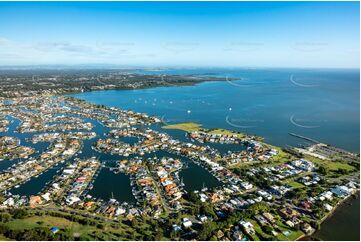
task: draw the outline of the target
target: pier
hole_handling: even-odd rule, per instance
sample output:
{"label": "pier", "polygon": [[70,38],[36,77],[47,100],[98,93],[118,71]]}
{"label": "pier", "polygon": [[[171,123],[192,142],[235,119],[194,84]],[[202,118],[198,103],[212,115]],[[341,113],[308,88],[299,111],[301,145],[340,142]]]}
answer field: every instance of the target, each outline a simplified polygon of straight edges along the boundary
{"label": "pier", "polygon": [[315,143],[322,143],[314,139],[300,135],[293,133],[287,133],[290,135],[294,137],[295,137],[308,141]]}

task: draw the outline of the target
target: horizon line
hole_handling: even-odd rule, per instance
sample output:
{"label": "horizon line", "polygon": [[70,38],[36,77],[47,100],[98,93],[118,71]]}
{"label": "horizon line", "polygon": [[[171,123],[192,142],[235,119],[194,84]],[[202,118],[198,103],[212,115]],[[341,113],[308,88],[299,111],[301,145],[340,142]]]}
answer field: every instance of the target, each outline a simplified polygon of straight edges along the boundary
{"label": "horizon line", "polygon": [[330,67],[313,66],[315,67],[309,66],[233,66],[211,65],[207,66],[193,65],[153,65],[129,65],[129,66],[122,64],[103,64],[100,63],[96,64],[31,64],[7,65],[1,64],[0,69],[4,70],[8,69],[17,68],[39,69],[44,68],[49,69],[53,68],[74,69],[91,68],[100,69],[98,68],[109,69],[200,69],[211,68],[234,69],[287,69],[355,69],[360,70],[360,66],[354,67],[336,67],[328,66]]}

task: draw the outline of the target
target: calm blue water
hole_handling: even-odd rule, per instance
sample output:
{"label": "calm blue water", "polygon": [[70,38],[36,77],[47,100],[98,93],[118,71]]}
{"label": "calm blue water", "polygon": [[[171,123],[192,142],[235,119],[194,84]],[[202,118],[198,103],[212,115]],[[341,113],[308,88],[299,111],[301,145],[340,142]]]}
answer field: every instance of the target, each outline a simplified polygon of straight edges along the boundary
{"label": "calm blue water", "polygon": [[218,127],[236,130],[264,136],[269,143],[280,146],[304,144],[302,140],[289,136],[289,132],[296,133],[352,151],[359,152],[359,110],[360,106],[359,99],[359,70],[336,70],[324,69],[320,70],[282,69],[197,69],[187,70],[152,71],[147,73],[158,74],[194,74],[220,76],[226,76],[240,79],[235,81],[211,82],[205,82],[194,86],[176,87],[161,87],[137,90],[122,90],[90,92],[72,95],[95,103],[143,112],[162,117],[170,123],[187,122],[191,121],[201,123],[210,128]]}
{"label": "calm blue water", "polygon": [[28,196],[37,194],[45,187],[47,183],[51,181],[52,179],[57,173],[64,165],[63,162],[59,164],[54,166],[44,172],[37,177],[33,177],[28,181],[16,188],[15,187],[9,190],[12,194],[15,194],[23,196]]}
{"label": "calm blue water", "polygon": [[126,174],[120,173],[116,174],[108,169],[103,168],[95,180],[93,189],[88,193],[97,198],[101,198],[107,200],[111,198],[117,199],[118,201],[131,203],[135,203],[135,199],[132,193],[131,189],[129,176],[125,175]]}

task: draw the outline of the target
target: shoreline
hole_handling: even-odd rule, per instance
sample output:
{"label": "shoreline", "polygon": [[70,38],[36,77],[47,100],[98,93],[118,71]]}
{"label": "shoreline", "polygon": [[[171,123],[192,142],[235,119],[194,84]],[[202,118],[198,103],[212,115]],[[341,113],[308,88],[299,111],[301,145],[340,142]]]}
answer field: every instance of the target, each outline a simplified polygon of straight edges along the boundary
{"label": "shoreline", "polygon": [[195,86],[203,83],[214,82],[223,82],[238,81],[242,79],[240,78],[228,78],[228,81],[224,78],[218,77],[220,78],[212,79],[206,79],[193,82],[189,82],[175,83],[174,84],[170,83],[158,85],[141,86],[137,87],[118,87],[102,89],[95,89],[79,91],[70,92],[66,92],[55,94],[56,95],[64,95],[62,96],[69,95],[74,95],[78,94],[94,92],[107,91],[122,91],[137,90],[141,90],[157,88],[172,87],[186,87]]}
{"label": "shoreline", "polygon": [[[360,189],[357,189],[355,192],[341,200],[335,205],[333,209],[320,220],[320,229],[318,230],[316,230],[312,233],[308,235],[306,234],[304,234],[297,238],[295,241],[303,241],[303,239],[307,241],[313,240],[311,238],[320,239],[312,236],[316,233],[322,229],[322,224],[327,221],[327,220],[332,218],[334,214],[342,208],[343,207],[341,206],[346,204],[346,202],[351,201],[357,199],[360,195]],[[356,197],[354,197],[355,195],[356,193]]]}
{"label": "shoreline", "polygon": [[[123,85],[117,86],[113,83],[98,85],[93,85],[89,87],[84,87],[81,82],[76,84],[79,86],[76,86],[71,89],[68,87],[60,87],[52,89],[45,89],[47,88],[36,90],[18,90],[19,93],[23,93],[28,91],[37,92],[51,93],[51,95],[59,96],[60,95],[73,95],[90,92],[98,91],[102,91],[119,90],[117,91],[126,90],[138,90],[155,88],[168,87],[183,87],[194,86],[198,84],[209,82],[224,82],[237,81],[242,79],[240,78],[229,78],[220,76],[218,77],[206,76],[208,77],[201,77],[201,78],[196,75],[191,76],[183,75],[169,75],[175,77],[180,76],[178,77],[192,78],[190,79],[185,79],[181,81],[177,82],[171,81],[168,82],[164,81],[159,81],[155,83],[151,83],[146,86],[147,82],[142,83],[142,85],[138,86],[132,86],[133,84],[138,82],[140,80],[135,80],[135,82],[127,83],[127,85]],[[15,96],[8,96],[0,94],[0,98],[15,98]],[[27,95],[21,95],[21,97],[30,97]],[[197,79],[191,79],[195,77]],[[1,87],[1,81],[0,83],[0,89]]]}

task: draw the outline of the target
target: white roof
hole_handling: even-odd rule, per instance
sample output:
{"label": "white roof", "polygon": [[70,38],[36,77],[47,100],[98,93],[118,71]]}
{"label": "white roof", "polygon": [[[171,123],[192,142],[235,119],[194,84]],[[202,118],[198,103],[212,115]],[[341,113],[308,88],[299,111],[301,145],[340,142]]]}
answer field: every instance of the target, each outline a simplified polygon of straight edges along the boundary
{"label": "white roof", "polygon": [[183,226],[185,227],[189,227],[192,226],[192,222],[190,220],[186,220],[188,221],[183,222]]}

